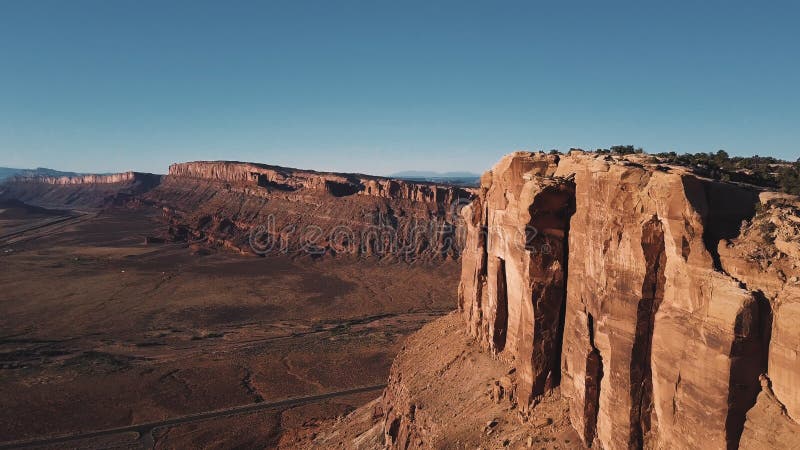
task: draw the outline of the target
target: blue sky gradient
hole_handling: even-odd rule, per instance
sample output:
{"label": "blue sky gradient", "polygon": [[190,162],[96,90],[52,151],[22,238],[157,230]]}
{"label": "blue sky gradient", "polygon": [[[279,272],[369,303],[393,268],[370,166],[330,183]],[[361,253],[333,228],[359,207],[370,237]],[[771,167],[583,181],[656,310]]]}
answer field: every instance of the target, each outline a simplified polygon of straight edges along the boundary
{"label": "blue sky gradient", "polygon": [[402,1],[175,1],[81,0],[63,1],[0,1],[0,166],[25,167],[45,166],[63,170],[107,172],[131,169],[164,173],[170,162],[204,159],[234,159],[316,169],[384,174],[407,169],[484,171],[504,154],[516,149],[593,148],[629,143],[652,151],[696,152],[723,149],[734,155],[762,154],[797,160],[800,123],[800,7],[797,2],[683,1],[588,2]]}

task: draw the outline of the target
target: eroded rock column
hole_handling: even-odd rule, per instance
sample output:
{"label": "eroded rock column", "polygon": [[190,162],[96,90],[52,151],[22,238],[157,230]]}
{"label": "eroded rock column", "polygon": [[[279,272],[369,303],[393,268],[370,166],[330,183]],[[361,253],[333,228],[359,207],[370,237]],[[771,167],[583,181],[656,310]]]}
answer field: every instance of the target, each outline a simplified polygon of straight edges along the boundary
{"label": "eroded rock column", "polygon": [[470,330],[494,353],[513,359],[517,374],[517,401],[522,410],[527,409],[534,400],[560,381],[559,363],[564,320],[565,282],[568,255],[566,243],[571,215],[574,210],[574,185],[570,180],[552,177],[558,158],[541,154],[517,153],[504,158],[484,176],[479,198],[462,212],[468,230],[467,243],[476,247],[466,249],[462,266],[462,279],[459,289],[459,301]]}

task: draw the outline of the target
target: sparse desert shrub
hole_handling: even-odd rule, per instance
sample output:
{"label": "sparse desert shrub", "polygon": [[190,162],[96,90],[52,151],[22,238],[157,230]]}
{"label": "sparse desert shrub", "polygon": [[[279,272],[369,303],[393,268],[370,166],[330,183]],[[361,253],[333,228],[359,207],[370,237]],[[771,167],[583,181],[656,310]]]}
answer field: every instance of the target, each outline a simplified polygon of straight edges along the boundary
{"label": "sparse desert shrub", "polygon": [[720,150],[715,153],[688,153],[679,155],[674,152],[659,153],[655,155],[667,163],[691,167],[699,174],[711,178],[726,181],[742,182],[759,186],[772,188],[800,196],[800,162],[791,163],[772,157],[764,157],[757,155],[750,157],[731,157],[725,150]]}

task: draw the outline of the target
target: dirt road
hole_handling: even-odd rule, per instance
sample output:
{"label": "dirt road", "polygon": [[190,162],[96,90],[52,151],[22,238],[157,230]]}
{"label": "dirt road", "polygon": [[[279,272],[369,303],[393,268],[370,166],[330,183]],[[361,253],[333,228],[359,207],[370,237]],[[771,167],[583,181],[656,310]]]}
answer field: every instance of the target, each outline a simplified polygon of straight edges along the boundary
{"label": "dirt road", "polygon": [[208,420],[223,417],[255,412],[261,410],[296,406],[348,395],[380,390],[386,387],[385,383],[316,395],[293,398],[272,402],[264,402],[245,405],[171,418],[166,420],[93,431],[85,433],[44,437],[29,440],[0,443],[0,450],[46,446],[74,441],[128,433],[137,433],[141,444],[146,448],[151,448],[153,444],[153,432],[160,428]]}

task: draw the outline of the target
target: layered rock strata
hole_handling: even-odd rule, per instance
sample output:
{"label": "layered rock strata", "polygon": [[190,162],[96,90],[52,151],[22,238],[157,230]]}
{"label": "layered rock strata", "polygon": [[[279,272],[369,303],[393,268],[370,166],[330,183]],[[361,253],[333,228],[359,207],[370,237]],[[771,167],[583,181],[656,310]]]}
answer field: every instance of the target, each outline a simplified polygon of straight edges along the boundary
{"label": "layered rock strata", "polygon": [[[776,398],[785,404],[788,418],[796,418],[798,393],[796,356],[798,344],[796,294],[798,262],[795,252],[797,213],[786,208],[771,215],[774,246],[765,246],[739,230],[762,209],[775,206],[760,206],[759,191],[752,187],[703,179],[682,168],[664,166],[641,157],[619,158],[574,152],[568,156],[516,153],[505,157],[483,177],[477,199],[462,211],[467,232],[458,303],[471,334],[488,350],[517,369],[516,402],[523,412],[535,407],[538,397],[557,386],[569,402],[571,422],[586,445],[608,448],[737,448],[747,416],[761,388],[759,374],[771,377]],[[746,254],[773,248],[771,258],[784,262],[758,267]]]}
{"label": "layered rock strata", "polygon": [[202,180],[210,180],[227,183],[245,188],[256,188],[248,191],[255,194],[273,191],[291,192],[304,190],[308,192],[325,193],[338,198],[357,194],[396,200],[407,200],[448,205],[471,197],[469,190],[451,186],[444,186],[431,183],[414,183],[405,181],[359,174],[346,174],[311,171],[260,164],[222,161],[201,161],[172,164],[169,169],[169,176]]}
{"label": "layered rock strata", "polygon": [[538,396],[558,381],[561,332],[567,264],[566,241],[570,217],[574,211],[575,185],[571,180],[554,177],[557,157],[539,158],[507,157],[483,177],[479,197],[463,210],[467,232],[467,243],[463,256],[463,273],[459,293],[460,307],[464,312],[472,333],[494,352],[507,355],[514,359],[520,382],[517,390],[523,410]]}
{"label": "layered rock strata", "polygon": [[162,184],[143,196],[143,200],[163,208],[172,223],[173,235],[178,238],[224,245],[246,252],[303,254],[314,256],[370,256],[403,260],[458,258],[460,253],[456,227],[460,204],[470,202],[473,192],[458,187],[408,182],[363,175],[314,172],[259,164],[231,162],[193,162],[172,165]]}
{"label": "layered rock strata", "polygon": [[223,246],[247,253],[308,255],[312,257],[331,256],[366,256],[406,261],[452,259],[458,258],[462,247],[457,230],[460,206],[472,200],[473,189],[427,183],[416,183],[367,175],[318,172],[251,163],[219,161],[202,161],[172,164],[166,176],[129,172],[110,175],[90,175],[75,177],[45,177],[17,178],[0,186],[0,197],[18,199],[36,205],[81,208],[93,208],[119,204],[156,206],[161,209],[169,223],[169,238],[178,241],[186,240],[196,245]]}
{"label": "layered rock strata", "polygon": [[800,352],[800,271],[800,202],[795,199],[763,194],[756,216],[744,223],[741,233],[735,239],[719,243],[720,266],[754,293],[759,304],[761,325],[767,332],[761,337],[769,352],[762,355],[762,365],[768,369],[761,377],[762,390],[755,407],[748,412],[741,448],[797,448],[800,416],[800,376],[798,356]]}
{"label": "layered rock strata", "polygon": [[91,174],[76,176],[53,177],[47,176],[21,177],[14,177],[11,182],[14,183],[37,183],[57,185],[107,184],[132,183],[140,182],[150,184],[157,182],[161,176],[147,173],[129,171],[127,172],[112,174]]}
{"label": "layered rock strata", "polygon": [[49,177],[45,176],[25,177],[14,177],[0,184],[0,198],[19,200],[32,205],[80,208],[97,208],[115,204],[125,203],[157,186],[161,182],[162,176],[154,174],[128,171],[123,173],[100,175],[86,175],[70,177]]}

